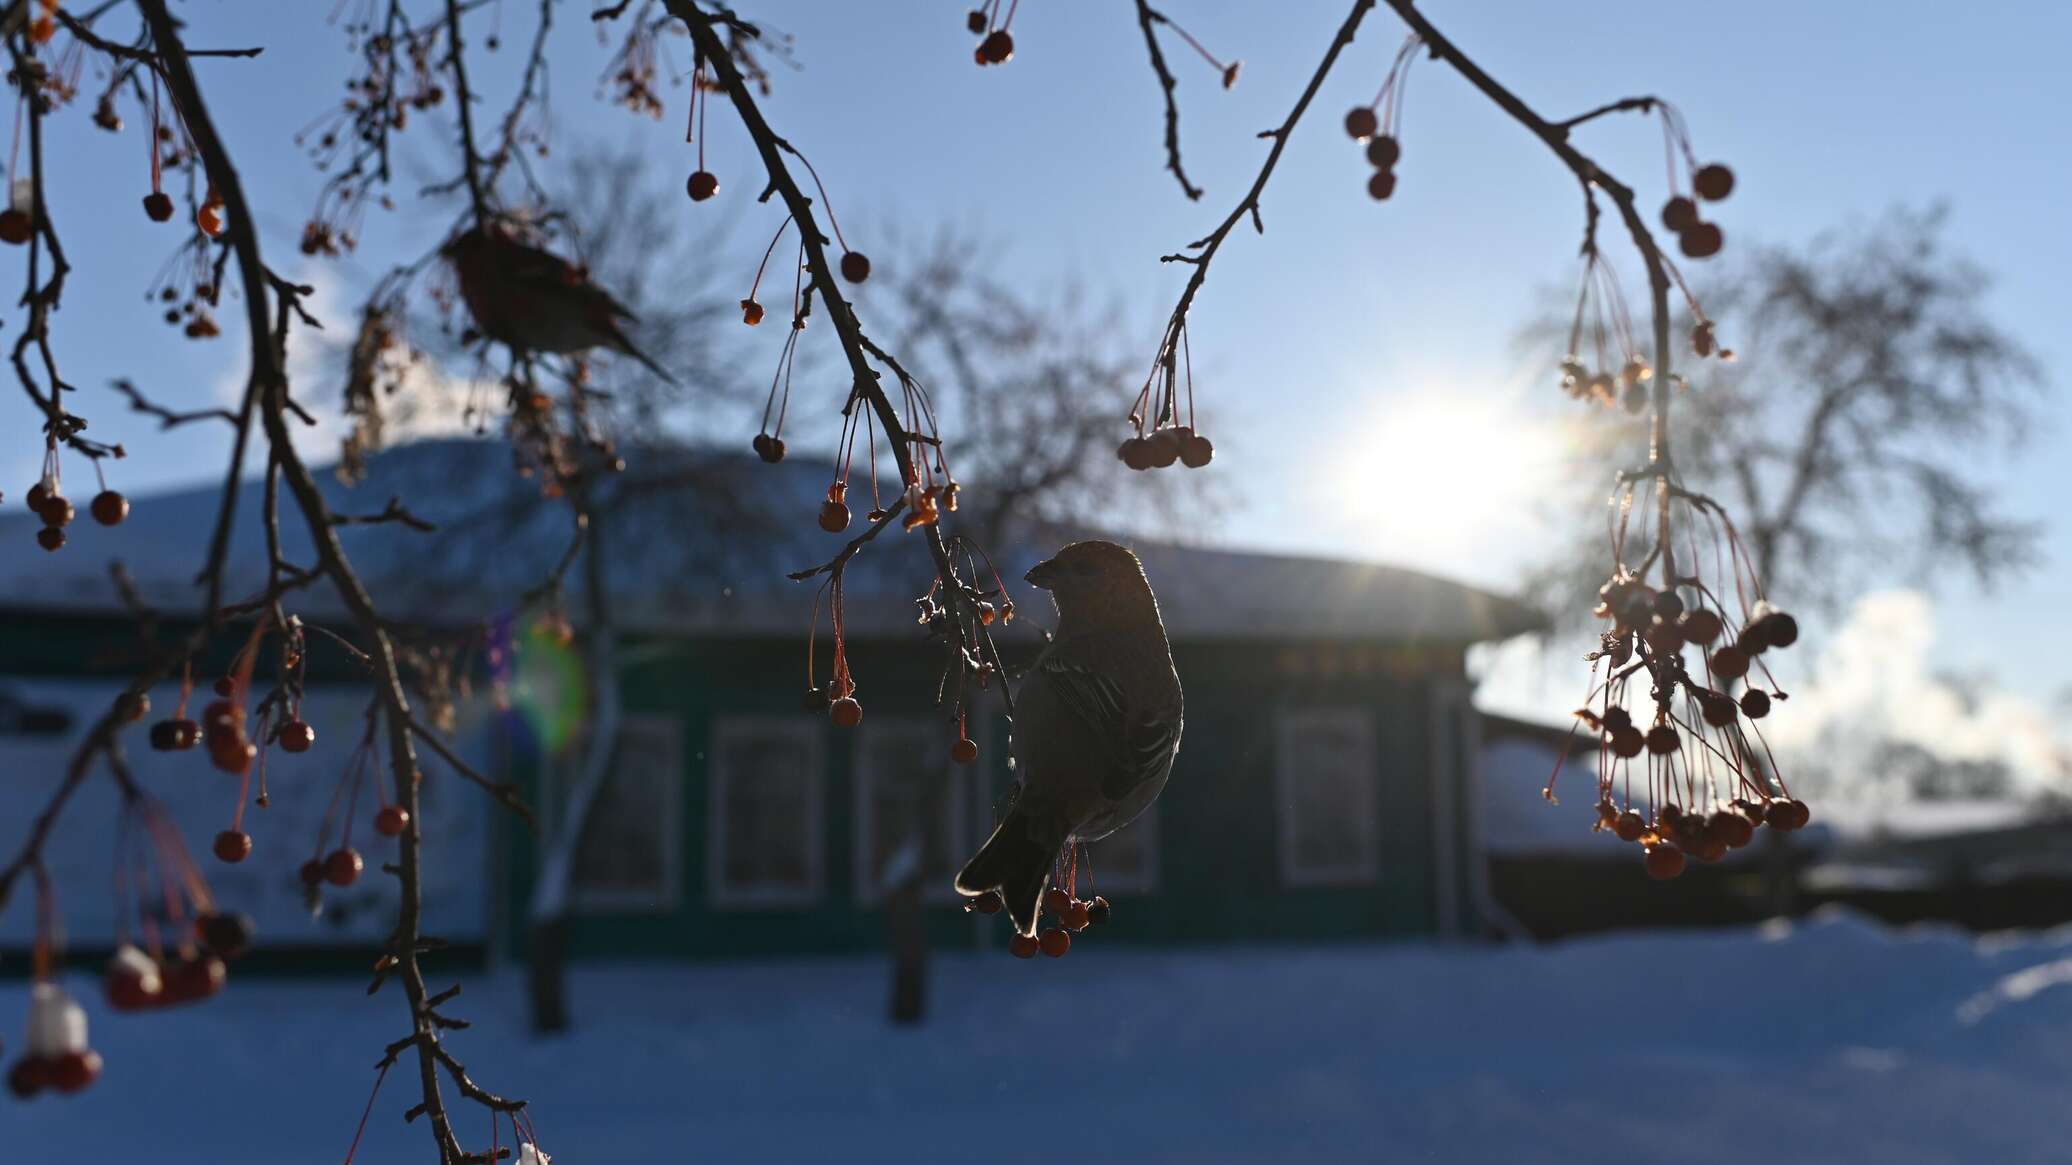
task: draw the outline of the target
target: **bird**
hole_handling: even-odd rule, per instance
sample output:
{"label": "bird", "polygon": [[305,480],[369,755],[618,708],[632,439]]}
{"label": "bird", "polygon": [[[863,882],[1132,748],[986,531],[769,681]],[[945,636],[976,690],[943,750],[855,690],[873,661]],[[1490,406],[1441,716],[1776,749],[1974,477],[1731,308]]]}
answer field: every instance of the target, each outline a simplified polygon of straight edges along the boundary
{"label": "bird", "polygon": [[1008,795],[1010,807],[989,839],[956,877],[955,889],[967,898],[999,893],[1019,934],[1033,935],[1050,875],[1068,845],[1101,839],[1128,824],[1158,797],[1170,777],[1184,726],[1183,694],[1155,596],[1135,553],[1111,541],[1088,540],[1071,543],[1027,573],[1026,582],[1050,592],[1058,613],[1057,631],[1021,680],[1015,711],[1019,774]]}
{"label": "bird", "polygon": [[522,352],[570,354],[602,346],[632,357],[670,384],[678,384],[674,377],[632,343],[620,325],[635,318],[628,308],[591,280],[585,269],[525,241],[507,224],[491,221],[462,231],[446,243],[441,252],[455,268],[461,294],[480,333]]}

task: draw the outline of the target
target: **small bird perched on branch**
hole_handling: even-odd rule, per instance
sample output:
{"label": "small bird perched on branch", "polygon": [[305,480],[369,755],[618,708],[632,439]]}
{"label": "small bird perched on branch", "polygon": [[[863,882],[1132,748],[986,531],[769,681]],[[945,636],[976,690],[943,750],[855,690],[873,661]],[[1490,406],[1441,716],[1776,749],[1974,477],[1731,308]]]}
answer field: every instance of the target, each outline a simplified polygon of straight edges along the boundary
{"label": "small bird perched on branch", "polygon": [[586,270],[522,240],[509,225],[495,222],[476,225],[452,238],[441,251],[454,266],[462,295],[479,332],[518,351],[563,354],[575,353],[602,346],[632,357],[673,386],[675,379],[631,342],[620,325],[635,318],[627,308],[590,279]]}
{"label": "small bird perched on branch", "polygon": [[1027,582],[1050,591],[1060,614],[1057,634],[1032,666],[1018,690],[1016,719],[1020,772],[1005,819],[956,879],[957,892],[972,898],[998,891],[1019,933],[1033,936],[1048,880],[1065,847],[1079,841],[1095,841],[1127,825],[1160,795],[1174,763],[1183,727],[1183,698],[1156,600],[1137,557],[1115,542],[1090,540],[1070,544],[1026,574]]}

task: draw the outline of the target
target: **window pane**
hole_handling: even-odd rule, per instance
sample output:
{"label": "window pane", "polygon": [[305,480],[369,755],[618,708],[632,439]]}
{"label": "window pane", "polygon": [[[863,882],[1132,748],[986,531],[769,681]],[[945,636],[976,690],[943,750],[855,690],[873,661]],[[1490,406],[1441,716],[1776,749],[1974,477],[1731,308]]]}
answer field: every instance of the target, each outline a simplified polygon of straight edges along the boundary
{"label": "window pane", "polygon": [[716,726],[713,777],[718,813],[714,834],[717,896],[749,901],[761,898],[791,901],[810,899],[818,890],[819,751],[816,727],[732,720]]}
{"label": "window pane", "polygon": [[575,863],[574,884],[579,904],[604,908],[668,908],[676,903],[682,820],[678,796],[683,773],[680,725],[672,717],[628,716],[622,721],[613,769],[590,810]]}

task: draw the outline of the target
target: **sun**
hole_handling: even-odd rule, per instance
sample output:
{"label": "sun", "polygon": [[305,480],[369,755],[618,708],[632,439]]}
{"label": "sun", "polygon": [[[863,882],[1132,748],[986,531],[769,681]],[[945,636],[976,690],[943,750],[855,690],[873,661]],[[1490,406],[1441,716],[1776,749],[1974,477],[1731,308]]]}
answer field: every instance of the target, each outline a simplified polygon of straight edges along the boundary
{"label": "sun", "polygon": [[1349,540],[1362,555],[1413,565],[1443,566],[1481,576],[1499,574],[1530,548],[1525,543],[1537,537],[1536,504],[1558,482],[1564,444],[1556,426],[1498,399],[1469,397],[1458,391],[1422,390],[1381,399],[1362,417],[1339,432],[1336,450],[1319,467],[1314,485],[1329,497],[1323,508],[1334,540]]}

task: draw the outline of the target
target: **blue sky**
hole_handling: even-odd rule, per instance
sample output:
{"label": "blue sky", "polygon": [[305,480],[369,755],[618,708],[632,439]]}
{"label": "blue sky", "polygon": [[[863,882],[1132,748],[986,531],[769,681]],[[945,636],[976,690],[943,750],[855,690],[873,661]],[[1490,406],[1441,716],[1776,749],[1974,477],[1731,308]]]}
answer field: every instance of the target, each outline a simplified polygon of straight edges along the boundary
{"label": "blue sky", "polygon": [[[1242,233],[1225,248],[1192,317],[1193,348],[1223,486],[1241,504],[1212,535],[1222,541],[1395,561],[1504,587],[1550,535],[1532,504],[1552,458],[1545,435],[1563,402],[1509,340],[1546,285],[1571,279],[1580,212],[1573,182],[1542,147],[1446,70],[1422,62],[1411,78],[1399,192],[1382,206],[1364,196],[1365,163],[1336,125],[1345,108],[1370,98],[1403,31],[1386,9],[1374,13],[1295,138],[1265,200],[1266,237]],[[1990,311],[2057,378],[2072,359],[2065,328],[2072,235],[2063,220],[2072,89],[2064,64],[2072,10],[2045,4],[1987,6],[1956,17],[1947,5],[1542,3],[1432,2],[1429,16],[1539,110],[1559,116],[1623,94],[1662,93],[1683,108],[1702,158],[1730,161],[1741,185],[1718,215],[1734,242],[1798,240],[1901,204],[1950,203],[1949,239],[1995,276]],[[1344,13],[1339,3],[1260,5],[1171,0],[1163,7],[1217,52],[1245,60],[1241,83],[1228,93],[1176,42],[1186,158],[1206,198],[1189,204],[1162,169],[1160,104],[1130,5],[1025,0],[1013,26],[1019,51],[1008,67],[976,70],[958,3],[822,3],[745,4],[745,12],[795,36],[799,72],[779,71],[768,117],[815,160],[859,248],[887,223],[958,223],[997,241],[994,275],[1045,288],[1075,280],[1117,295],[1147,357],[1186,272],[1156,261],[1226,214],[1265,153],[1254,133],[1280,120]],[[146,186],[135,114],[122,136],[89,130],[82,106],[52,130],[53,208],[77,266],[55,337],[97,435],[133,450],[113,479],[132,493],[218,474],[226,439],[194,428],[163,436],[104,392],[107,379],[128,374],[174,407],[206,403],[243,377],[233,312],[223,340],[198,346],[169,333],[141,293],[175,238],[137,210]],[[274,262],[322,285],[334,330],[350,329],[349,306],[391,252],[375,241],[355,260],[312,267],[292,249],[321,180],[289,139],[337,98],[353,61],[321,5],[216,2],[185,5],[195,44],[269,44],[258,61],[205,61],[202,76],[258,201]],[[1987,467],[2014,511],[2049,523],[2042,568],[1989,597],[1956,582],[1944,590],[1936,662],[2045,694],[2071,683],[2072,530],[2053,504],[2072,492],[2064,395],[2054,391],[2028,451]],[[552,84],[561,157],[583,139],[653,150],[668,183],[689,170],[677,88],[667,122],[645,122],[592,99],[605,55],[582,7],[563,2]],[[716,115],[707,159],[725,183],[720,198],[684,215],[741,215],[745,236],[766,231],[747,140]],[[1653,122],[1616,118],[1584,131],[1578,143],[1659,201],[1660,137]],[[407,203],[445,156],[442,118],[406,133],[399,200]],[[17,439],[0,451],[10,495],[34,480],[38,454],[27,405],[16,398]],[[394,216],[393,245],[413,253],[431,243],[445,213]],[[508,97],[510,48],[482,79],[492,111]],[[771,332],[739,333],[747,368],[766,367]],[[1473,461],[1505,467],[1489,485],[1463,486],[1454,469]],[[745,286],[753,261],[733,246],[711,256]],[[520,40],[527,3],[505,0],[505,40]],[[302,396],[330,411],[336,379],[302,383]],[[1444,508],[1391,504],[1403,495],[1451,499]],[[329,455],[329,431],[312,436],[311,453]],[[745,436],[752,420],[712,419]]]}

